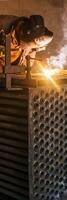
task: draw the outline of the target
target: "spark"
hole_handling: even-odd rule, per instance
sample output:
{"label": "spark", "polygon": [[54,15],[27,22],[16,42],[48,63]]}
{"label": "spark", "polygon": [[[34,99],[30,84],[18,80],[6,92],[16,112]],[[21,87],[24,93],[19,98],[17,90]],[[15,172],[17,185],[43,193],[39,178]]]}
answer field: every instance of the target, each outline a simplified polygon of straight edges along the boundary
{"label": "spark", "polygon": [[39,68],[38,68],[40,72],[41,75],[46,77],[46,78],[52,82],[52,83],[56,88],[57,89],[59,90],[60,89],[58,85],[54,79],[54,77],[53,76],[58,74],[59,73],[59,69],[46,69],[48,68],[45,69],[39,61],[37,61],[39,66]]}

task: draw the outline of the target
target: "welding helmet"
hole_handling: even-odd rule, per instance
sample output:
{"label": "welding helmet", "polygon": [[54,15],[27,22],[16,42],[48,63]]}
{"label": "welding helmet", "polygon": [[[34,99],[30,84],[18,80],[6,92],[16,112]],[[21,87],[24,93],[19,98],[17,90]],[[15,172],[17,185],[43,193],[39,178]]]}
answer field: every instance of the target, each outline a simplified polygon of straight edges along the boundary
{"label": "welding helmet", "polygon": [[51,32],[51,31],[46,28],[48,27],[45,27],[44,22],[44,20],[42,16],[40,15],[31,15],[30,17],[31,31],[31,38],[37,38],[35,37],[45,36],[43,35],[51,37],[53,36],[53,32]]}
{"label": "welding helmet", "polygon": [[33,40],[38,37],[46,35],[50,37],[54,36],[53,35],[53,33],[45,27],[43,17],[39,15],[32,15],[29,17],[20,17],[17,24],[16,23],[15,31],[17,38],[20,43],[21,39],[22,41],[29,42]]}

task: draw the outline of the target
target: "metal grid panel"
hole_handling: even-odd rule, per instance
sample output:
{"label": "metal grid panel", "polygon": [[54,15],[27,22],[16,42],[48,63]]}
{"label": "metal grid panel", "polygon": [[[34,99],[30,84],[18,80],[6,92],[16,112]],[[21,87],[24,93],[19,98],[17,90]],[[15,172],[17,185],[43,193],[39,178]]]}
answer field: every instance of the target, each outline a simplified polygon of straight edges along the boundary
{"label": "metal grid panel", "polygon": [[32,178],[30,186],[31,188],[31,199],[34,200],[56,200],[56,199],[60,200],[67,188],[67,88],[63,87],[59,92],[53,89],[48,90],[42,89],[36,89],[30,90],[30,128],[31,132],[30,137],[30,146],[31,150],[30,155],[30,167]]}
{"label": "metal grid panel", "polygon": [[27,200],[29,199],[29,195],[28,172],[28,90],[24,89],[26,90],[18,91],[14,91],[0,90],[0,199],[2,200],[6,200],[10,199],[10,200],[14,199],[19,200]]}

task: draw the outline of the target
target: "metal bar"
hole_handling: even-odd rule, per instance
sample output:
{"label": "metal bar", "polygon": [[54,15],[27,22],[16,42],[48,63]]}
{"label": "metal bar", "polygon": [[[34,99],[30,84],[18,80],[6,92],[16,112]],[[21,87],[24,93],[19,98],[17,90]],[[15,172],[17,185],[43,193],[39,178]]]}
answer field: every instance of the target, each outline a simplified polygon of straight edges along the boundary
{"label": "metal bar", "polygon": [[31,77],[30,70],[31,72],[30,63],[30,56],[27,56],[27,70],[26,79],[30,80],[31,78]]}
{"label": "metal bar", "polygon": [[10,48],[10,34],[6,35],[6,42],[5,55],[5,71],[9,69],[8,68],[11,64],[10,65],[11,61]]}
{"label": "metal bar", "polygon": [[9,67],[11,67],[11,63],[10,56],[11,58],[10,51],[10,34],[9,34],[7,35],[6,36],[6,42],[5,55],[5,71],[6,85],[6,89],[11,88],[11,76],[8,71]]}

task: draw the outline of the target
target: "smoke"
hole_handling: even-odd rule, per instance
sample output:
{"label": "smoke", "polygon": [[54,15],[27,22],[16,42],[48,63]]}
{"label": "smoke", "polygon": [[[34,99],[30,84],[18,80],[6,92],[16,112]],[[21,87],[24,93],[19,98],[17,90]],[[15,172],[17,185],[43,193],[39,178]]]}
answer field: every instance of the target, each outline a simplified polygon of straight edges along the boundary
{"label": "smoke", "polygon": [[64,7],[64,12],[63,12],[61,17],[62,23],[62,30],[59,31],[62,31],[63,35],[63,38],[61,42],[60,43],[60,49],[57,53],[57,56],[51,56],[49,59],[49,64],[53,66],[54,67],[60,68],[61,69],[66,68],[67,70],[67,6],[65,9]]}
{"label": "smoke", "polygon": [[64,13],[62,17],[63,29],[64,41],[66,41],[67,43],[67,5],[64,10]]}
{"label": "smoke", "polygon": [[58,53],[58,55],[56,56],[51,56],[49,59],[49,64],[53,66],[54,67],[56,67],[62,69],[66,67],[67,61],[67,45],[64,45],[64,47],[62,47]]}

